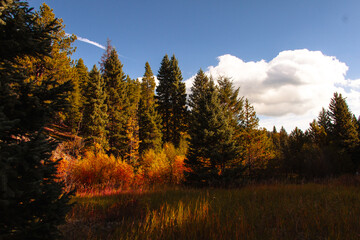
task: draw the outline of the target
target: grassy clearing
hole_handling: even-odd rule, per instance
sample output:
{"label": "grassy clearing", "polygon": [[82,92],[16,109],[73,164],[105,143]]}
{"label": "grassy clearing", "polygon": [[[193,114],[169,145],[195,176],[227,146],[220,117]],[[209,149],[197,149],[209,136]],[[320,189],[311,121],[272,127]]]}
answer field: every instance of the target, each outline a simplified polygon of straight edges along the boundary
{"label": "grassy clearing", "polygon": [[239,189],[172,189],[155,191],[122,193],[108,196],[78,197],[74,199],[77,203],[67,218],[68,223],[61,227],[66,239],[260,239],[360,239],[360,188],[353,186],[329,185],[314,184],[294,185],[274,185],[250,186]]}

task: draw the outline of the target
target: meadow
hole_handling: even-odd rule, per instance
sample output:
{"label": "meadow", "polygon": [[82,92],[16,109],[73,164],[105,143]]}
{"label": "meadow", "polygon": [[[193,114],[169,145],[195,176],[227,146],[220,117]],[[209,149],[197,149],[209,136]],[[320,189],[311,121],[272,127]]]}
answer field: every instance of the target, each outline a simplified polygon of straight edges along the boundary
{"label": "meadow", "polygon": [[256,239],[260,240],[273,239],[293,239],[297,240],[308,239],[348,239],[360,239],[360,187],[355,184],[330,183],[278,184],[250,185],[236,189],[217,189],[213,188],[195,189],[180,188],[176,187],[143,191],[129,191],[98,195],[93,193],[78,195],[73,198],[74,206],[71,212],[67,216],[67,223],[60,228],[66,239]]}

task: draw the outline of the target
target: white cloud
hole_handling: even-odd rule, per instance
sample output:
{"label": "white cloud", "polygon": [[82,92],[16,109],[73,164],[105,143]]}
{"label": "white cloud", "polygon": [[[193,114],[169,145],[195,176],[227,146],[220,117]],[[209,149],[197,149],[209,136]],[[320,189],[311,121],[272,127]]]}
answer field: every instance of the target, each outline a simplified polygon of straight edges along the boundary
{"label": "white cloud", "polygon": [[[105,50],[106,48],[106,47],[96,42],[90,40],[86,38],[81,37],[76,35],[77,39],[77,40],[90,44]],[[66,34],[67,36],[71,36],[71,34],[67,33]]]}
{"label": "white cloud", "polygon": [[[321,51],[310,51],[306,49],[300,50],[292,50],[280,52],[278,56],[268,62],[263,60],[255,62],[246,62],[234,56],[228,54],[218,57],[219,62],[217,66],[210,66],[206,72],[207,74],[211,75],[216,79],[217,76],[226,76],[232,79],[236,87],[240,87],[240,95],[247,97],[254,106],[257,113],[260,117],[260,122],[261,126],[271,129],[274,124],[278,129],[283,125],[289,132],[297,126],[303,129],[307,129],[311,121],[316,118],[322,107],[327,107],[334,92],[337,91],[343,93],[352,111],[358,115],[360,112],[360,80],[346,80],[345,78],[348,68],[346,64],[333,57],[324,55]],[[190,78],[186,83],[189,91],[194,78]]]}

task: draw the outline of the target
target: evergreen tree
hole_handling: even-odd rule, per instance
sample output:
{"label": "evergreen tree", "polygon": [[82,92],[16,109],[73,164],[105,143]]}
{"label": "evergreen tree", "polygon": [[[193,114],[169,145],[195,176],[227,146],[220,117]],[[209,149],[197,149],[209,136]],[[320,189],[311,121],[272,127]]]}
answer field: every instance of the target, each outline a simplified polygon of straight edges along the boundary
{"label": "evergreen tree", "polygon": [[148,62],[146,62],[145,67],[145,72],[141,84],[141,96],[139,104],[139,129],[140,149],[140,153],[144,153],[146,150],[153,149],[160,149],[161,145],[161,140],[162,136],[161,131],[161,119],[157,112],[156,108],[155,99],[155,92],[154,94],[155,86],[155,79],[153,75],[152,71]]}
{"label": "evergreen tree", "polygon": [[85,98],[84,109],[84,115],[82,124],[83,126],[83,132],[85,137],[86,145],[93,147],[97,147],[98,146],[106,150],[108,149],[107,133],[106,128],[108,121],[107,111],[107,107],[105,104],[106,95],[104,92],[104,81],[100,74],[99,70],[97,68],[95,64],[89,74],[89,78],[86,86],[84,89]]}
{"label": "evergreen tree", "polygon": [[127,116],[126,123],[126,141],[125,139],[126,148],[122,159],[126,160],[130,164],[134,166],[138,166],[139,152],[139,146],[140,142],[139,137],[139,127],[138,112],[140,97],[140,84],[138,80],[132,80],[128,75],[126,79],[127,87],[127,100],[128,108],[122,113]]}
{"label": "evergreen tree", "polygon": [[190,184],[206,185],[218,183],[225,180],[233,159],[235,159],[237,154],[236,147],[233,140],[233,130],[224,114],[224,110],[221,106],[216,89],[213,82],[208,79],[201,70],[200,70],[195,78],[190,97],[191,114],[189,128],[190,142],[186,162],[186,166],[191,169],[186,175],[186,181]]}
{"label": "evergreen tree", "polygon": [[186,92],[185,85],[182,81],[182,77],[178,62],[174,55],[172,57],[170,61],[167,55],[165,55],[162,61],[158,74],[159,85],[156,90],[157,94],[158,111],[162,119],[163,129],[163,142],[172,142],[176,146],[180,144],[181,137],[186,131],[186,122],[188,111],[187,113],[186,100]]}
{"label": "evergreen tree", "polygon": [[[81,103],[84,103],[86,100],[85,94],[86,96],[86,90],[89,79],[89,75],[87,67],[86,67],[82,58],[80,58],[76,63],[75,67],[76,71],[80,90],[81,98]],[[83,111],[82,107],[81,109],[81,113]]]}
{"label": "evergreen tree", "polygon": [[273,145],[268,136],[267,135],[266,131],[258,129],[259,125],[259,120],[256,115],[256,113],[253,106],[249,103],[248,99],[245,99],[243,107],[239,115],[239,135],[238,139],[240,147],[240,153],[241,157],[247,166],[248,168],[248,176],[253,177],[255,172],[257,176],[264,169],[268,163],[270,159],[274,158]]}
{"label": "evergreen tree", "polygon": [[66,104],[67,93],[71,88],[70,83],[60,83],[57,75],[43,77],[40,82],[32,76],[30,71],[23,64],[22,59],[27,58],[32,58],[47,68],[43,61],[51,54],[53,47],[52,43],[57,39],[51,34],[61,28],[57,21],[53,21],[47,24],[39,24],[40,19],[32,12],[27,3],[15,1],[1,11],[0,20],[0,77],[1,81],[0,88],[0,221],[0,239],[54,239],[60,236],[57,225],[65,222],[65,215],[70,208],[68,204],[69,194],[62,192],[64,184],[56,178],[56,167],[58,162],[50,160],[51,153],[57,144],[44,134],[43,128],[53,115],[55,111],[61,111]]}
{"label": "evergreen tree", "polygon": [[172,104],[173,114],[171,123],[172,131],[171,129],[172,134],[172,138],[171,142],[177,147],[178,147],[181,140],[182,135],[186,134],[187,129],[188,113],[186,102],[187,95],[186,94],[186,88],[185,83],[181,81],[183,80],[181,71],[178,65],[178,61],[175,57],[175,55],[173,55],[170,61],[171,74],[171,78],[173,83],[174,91],[172,98],[173,100]]}
{"label": "evergreen tree", "polygon": [[290,134],[288,140],[288,144],[285,153],[286,167],[287,171],[293,174],[302,174],[306,171],[305,170],[304,158],[302,154],[302,150],[304,145],[307,141],[306,137],[302,130],[296,127]]}
{"label": "evergreen tree", "polygon": [[163,58],[161,64],[157,77],[159,82],[159,84],[156,89],[157,94],[156,99],[157,97],[157,110],[161,117],[162,121],[162,128],[163,142],[171,142],[171,116],[173,115],[172,108],[171,100],[172,89],[171,74],[170,61],[167,54]]}
{"label": "evergreen tree", "polygon": [[107,112],[109,121],[107,126],[109,147],[109,152],[117,157],[120,156],[124,157],[126,150],[126,126],[128,118],[128,100],[126,95],[127,85],[126,80],[126,76],[122,69],[123,66],[120,61],[117,53],[115,49],[111,48],[110,54],[108,58],[104,59],[102,72],[105,83],[105,92],[107,96],[106,103],[108,110]]}
{"label": "evergreen tree", "polygon": [[329,114],[329,112],[323,108],[322,109],[317,119],[318,124],[322,127],[327,134],[329,134],[331,131],[331,120]]}
{"label": "evergreen tree", "polygon": [[[346,172],[354,172],[359,163],[359,161],[357,157],[357,153],[359,145],[359,138],[357,130],[353,120],[352,115],[345,100],[341,94],[335,93],[334,92],[334,96],[331,100],[329,107],[329,116],[331,120],[331,140],[334,145],[339,147],[339,155],[343,157],[338,161],[342,161],[340,168]],[[350,161],[351,162],[347,162],[347,155]]]}
{"label": "evergreen tree", "polygon": [[40,83],[45,80],[56,76],[57,80],[54,84],[49,86],[49,88],[58,86],[66,82],[71,82],[73,87],[73,88],[69,90],[68,99],[68,106],[61,112],[57,113],[56,119],[52,121],[58,124],[64,123],[69,126],[70,129],[64,129],[64,131],[70,130],[74,133],[77,131],[79,122],[81,120],[80,103],[81,105],[80,90],[78,80],[75,69],[72,66],[72,61],[70,57],[75,50],[72,45],[76,38],[76,36],[69,36],[65,33],[63,21],[60,19],[55,18],[53,11],[49,6],[44,3],[40,6],[40,10],[35,13],[37,24],[42,26],[46,26],[55,22],[58,27],[49,30],[49,33],[52,38],[51,46],[51,50],[49,54],[41,59],[28,55],[25,56],[18,60],[17,66],[27,68],[29,81],[36,81]]}
{"label": "evergreen tree", "polygon": [[235,89],[233,85],[233,82],[228,78],[224,77],[221,77],[217,80],[218,84],[219,98],[221,103],[227,110],[227,115],[231,120],[232,124],[236,129],[239,124],[240,118],[240,113],[243,107],[243,98],[239,98],[239,92],[240,88]]}

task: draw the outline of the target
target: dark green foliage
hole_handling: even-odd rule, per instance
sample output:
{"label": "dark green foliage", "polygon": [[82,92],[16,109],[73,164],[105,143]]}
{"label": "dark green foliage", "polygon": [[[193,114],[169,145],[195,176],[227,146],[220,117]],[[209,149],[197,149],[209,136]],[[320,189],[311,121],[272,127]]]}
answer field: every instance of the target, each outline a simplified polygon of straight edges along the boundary
{"label": "dark green foliage", "polygon": [[[75,67],[77,75],[79,85],[81,96],[81,101],[83,104],[86,100],[85,96],[86,94],[86,89],[89,79],[89,75],[87,67],[86,67],[82,58],[80,58],[76,63]],[[80,110],[83,111],[83,109]]]}
{"label": "dark green foliage", "polygon": [[174,91],[172,98],[171,96],[173,108],[173,116],[171,124],[172,130],[172,138],[171,142],[177,147],[179,146],[181,135],[187,131],[188,109],[187,111],[186,100],[187,97],[186,92],[186,88],[185,83],[181,81],[183,80],[181,71],[178,65],[178,61],[175,57],[175,55],[173,55],[170,61],[171,74],[171,78],[173,83]]}
{"label": "dark green foliage", "polygon": [[329,116],[331,120],[331,133],[333,140],[337,142],[340,146],[340,147],[344,148],[348,150],[354,149],[358,146],[359,142],[357,131],[356,127],[353,120],[352,115],[345,100],[341,94],[335,93],[334,92],[334,96],[331,100],[329,107]]}
{"label": "dark green foliage", "polygon": [[233,129],[226,118],[224,110],[220,103],[214,83],[207,78],[201,69],[195,78],[190,97],[189,104],[191,107],[191,111],[189,127],[190,142],[186,162],[186,166],[192,169],[186,175],[186,180],[188,184],[206,185],[210,185],[222,183],[226,180],[231,165],[231,161],[235,158],[237,153],[233,137]]}
{"label": "dark green foliage", "polygon": [[331,131],[332,123],[331,125],[331,120],[329,114],[329,112],[323,108],[322,108],[321,112],[320,112],[317,120],[319,125],[319,126],[323,127],[323,128],[328,135]]}
{"label": "dark green foliage", "polygon": [[[1,9],[0,22],[1,29],[0,36],[1,45],[0,52],[0,56],[8,61],[14,61],[16,57],[20,56],[31,55],[40,56],[43,54],[48,54],[51,50],[51,38],[50,34],[42,34],[42,32],[48,32],[55,31],[60,27],[53,24],[42,26],[38,25],[31,9],[27,7],[27,3],[18,1],[1,1],[0,6],[5,8]],[[14,40],[18,38],[18,42]]]}
{"label": "dark green foliage", "polygon": [[296,127],[290,134],[288,140],[288,142],[285,154],[285,167],[287,171],[293,174],[295,173],[300,174],[304,173],[304,161],[303,157],[301,153],[303,146],[306,142],[306,137],[302,130]]}
{"label": "dark green foliage", "polygon": [[84,115],[82,124],[83,126],[83,133],[85,137],[87,146],[95,147],[97,143],[101,148],[106,150],[108,149],[107,134],[106,128],[108,121],[107,111],[107,107],[105,104],[106,95],[104,92],[104,81],[100,74],[99,70],[97,68],[95,64],[89,74],[88,82],[84,91],[86,100],[84,104]]}
{"label": "dark green foliage", "polygon": [[185,85],[182,81],[182,77],[178,62],[174,55],[172,57],[170,61],[167,55],[165,55],[162,61],[161,66],[159,70],[158,75],[159,84],[156,90],[157,94],[158,111],[162,119],[163,131],[163,142],[172,142],[176,146],[180,144],[181,135],[186,132],[187,120],[188,113],[186,105],[186,90]]}
{"label": "dark green foliage", "polygon": [[31,56],[40,59],[51,54],[51,31],[55,31],[59,26],[54,23],[47,25],[40,25],[26,3],[15,2],[2,12],[0,28],[0,80],[0,212],[0,239],[54,239],[60,236],[56,226],[64,222],[65,215],[69,208],[69,194],[62,194],[63,183],[57,180],[56,175],[57,162],[50,160],[51,152],[56,147],[56,143],[43,134],[43,128],[56,111],[61,111],[66,104],[67,92],[71,90],[69,83],[57,84],[58,79],[46,78],[40,84],[30,80],[26,70],[17,65],[17,60],[25,56]]}
{"label": "dark green foliage", "polygon": [[239,92],[240,88],[235,89],[232,82],[229,78],[224,77],[220,77],[217,81],[218,83],[219,99],[224,108],[227,109],[226,114],[229,118],[234,128],[238,127],[241,116],[240,112],[241,113],[243,106],[243,97],[239,98]]}
{"label": "dark green foliage", "polygon": [[157,97],[156,95],[157,101],[157,110],[161,117],[162,121],[162,125],[163,141],[166,142],[171,142],[171,116],[173,115],[172,110],[173,112],[172,106],[170,100],[171,97],[172,83],[170,79],[171,75],[170,61],[167,54],[163,58],[161,64],[157,77],[159,82],[159,84],[156,89]]}
{"label": "dark green foliage", "polygon": [[331,120],[331,130],[330,137],[331,143],[334,147],[338,148],[338,154],[342,156],[339,160],[339,167],[342,172],[355,172],[359,164],[358,156],[359,138],[356,126],[353,120],[352,115],[345,100],[341,94],[335,93],[334,92],[334,96],[331,100],[329,107],[329,116]]}
{"label": "dark green foliage", "polygon": [[122,69],[123,66],[120,61],[117,53],[115,49],[111,49],[108,58],[104,59],[103,66],[103,72],[102,72],[105,83],[105,92],[107,96],[106,100],[106,104],[108,108],[107,112],[109,121],[107,126],[109,146],[109,152],[117,156],[123,156],[126,146],[126,127],[128,116],[127,112],[128,110],[128,101],[126,93],[127,88],[126,77]]}
{"label": "dark green foliage", "polygon": [[72,77],[71,81],[73,88],[69,97],[69,103],[70,103],[69,107],[66,111],[67,115],[66,121],[70,127],[72,133],[76,134],[79,132],[81,120],[83,116],[82,109],[82,104],[83,106],[80,84],[79,79],[75,73],[73,79]]}
{"label": "dark green foliage", "polygon": [[139,151],[142,153],[150,149],[160,149],[162,144],[161,140],[162,136],[161,131],[161,119],[157,112],[156,108],[155,99],[155,92],[154,94],[155,86],[155,79],[153,75],[152,71],[148,62],[146,62],[145,67],[145,72],[141,84],[141,96],[139,104],[139,133],[140,147]]}

